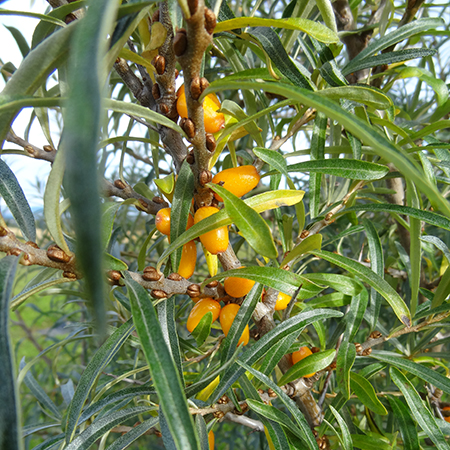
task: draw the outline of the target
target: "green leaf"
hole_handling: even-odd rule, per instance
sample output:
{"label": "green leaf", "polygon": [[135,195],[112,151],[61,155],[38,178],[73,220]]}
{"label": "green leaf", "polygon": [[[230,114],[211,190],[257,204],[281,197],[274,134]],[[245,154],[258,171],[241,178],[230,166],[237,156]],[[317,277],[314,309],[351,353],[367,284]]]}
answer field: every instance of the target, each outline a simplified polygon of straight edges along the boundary
{"label": "green leaf", "polygon": [[225,339],[221,345],[221,359],[222,363],[230,359],[235,351],[236,347],[241,336],[250,319],[257,304],[260,301],[262,292],[263,286],[259,284],[255,284],[247,295],[244,301],[240,307],[237,313]]}
{"label": "green leaf", "polygon": [[440,228],[450,231],[450,220],[439,214],[432,212],[406,206],[383,203],[371,204],[357,205],[350,207],[344,211],[344,213],[353,211],[384,212],[395,214],[406,215],[420,220]]}
{"label": "green leaf", "polygon": [[52,169],[49,175],[46,186],[44,196],[44,215],[49,232],[56,243],[66,254],[70,255],[74,254],[70,250],[64,237],[61,224],[60,202],[61,190],[65,168],[65,155],[63,151],[58,151],[55,160],[52,165]]}
{"label": "green leaf", "polygon": [[38,293],[43,291],[50,287],[60,284],[74,281],[73,279],[65,278],[58,278],[48,281],[44,281],[35,285],[28,287],[12,298],[10,302],[10,307],[12,311],[16,310],[19,306],[31,296]]}
{"label": "green leaf", "polygon": [[[264,426],[264,430],[270,447],[276,450],[283,450],[288,448],[289,444],[285,433],[282,427],[276,422],[269,420],[262,414],[258,414],[259,418],[262,422]],[[260,396],[257,390],[249,380],[246,374],[241,379],[240,385],[244,393],[245,397],[249,400],[253,400],[259,402]]]}
{"label": "green leaf", "polygon": [[104,253],[103,258],[103,262],[105,270],[114,270],[119,271],[126,270],[128,269],[128,265],[126,263],[119,259],[113,256],[108,253]]}
{"label": "green leaf", "polygon": [[378,353],[370,355],[374,358],[392,365],[398,368],[406,371],[435,386],[450,395],[450,379],[442,375],[435,370],[430,369],[422,365],[404,358],[391,356],[387,354],[376,352]]}
{"label": "green leaf", "polygon": [[436,77],[430,72],[422,68],[418,67],[409,67],[399,70],[399,74],[398,78],[405,78],[416,77],[425,82],[435,91],[436,97],[437,105],[440,106],[444,105],[448,99],[449,92],[446,83],[442,80]]}
{"label": "green leaf", "polygon": [[274,259],[278,256],[278,252],[273,241],[273,238],[269,227],[262,217],[242,200],[221,186],[210,183],[207,186],[209,187],[221,196],[224,202],[225,210],[232,221],[239,229],[243,236],[256,253],[269,258]]}
{"label": "green leaf", "polygon": [[69,444],[73,439],[81,412],[91,389],[95,386],[97,380],[104,368],[109,364],[134,329],[132,322],[126,322],[111,335],[90,360],[79,381],[67,413],[66,426],[66,443]]}
{"label": "green leaf", "polygon": [[104,302],[101,226],[101,209],[96,152],[103,118],[102,101],[107,69],[103,66],[103,59],[106,54],[108,45],[107,36],[111,33],[117,12],[118,3],[105,0],[89,1],[89,7],[76,33],[69,63],[69,98],[64,111],[64,130],[61,146],[65,154],[66,166],[64,185],[71,203],[71,211],[72,221],[77,241],[76,253],[77,261],[84,276],[86,290],[100,334],[104,334],[106,327],[106,314]]}
{"label": "green leaf", "polygon": [[20,31],[16,28],[11,26],[6,26],[5,24],[5,26],[11,34],[15,40],[19,48],[23,58],[25,58],[28,53],[29,53],[30,49],[26,39],[24,37]]}
{"label": "green leaf", "polygon": [[441,305],[445,301],[448,296],[450,292],[450,265],[444,273],[435,292],[431,307],[435,308]]}
{"label": "green leaf", "polygon": [[18,261],[18,257],[8,256],[0,259],[0,378],[2,381],[2,387],[0,390],[0,448],[3,450],[21,450],[23,447],[23,442],[21,434],[20,411],[18,400],[18,394],[16,384],[16,377],[14,365],[14,358],[11,346],[9,330],[9,302],[12,291],[16,269]]}
{"label": "green leaf", "polygon": [[[371,264],[370,266],[373,271],[382,278],[384,277],[384,257],[381,242],[375,227],[371,221],[364,218],[363,223],[369,247],[369,251]],[[370,303],[368,311],[370,312],[370,325],[372,331],[374,329],[378,321],[382,298],[380,294],[373,288],[371,288]]]}
{"label": "green leaf", "polygon": [[260,147],[253,148],[253,153],[259,158],[271,166],[282,174],[289,178],[287,170],[287,164],[285,158],[281,154],[276,151]]}
{"label": "green leaf", "polygon": [[378,66],[392,64],[406,61],[418,58],[422,58],[435,55],[437,50],[431,49],[404,49],[404,50],[389,52],[366,58],[358,62],[354,63],[353,61],[346,66],[342,71],[344,76],[357,71]]}
{"label": "green leaf", "polygon": [[79,419],[79,425],[80,425],[107,406],[113,403],[122,402],[123,400],[136,398],[142,395],[142,396],[155,394],[157,392],[155,390],[145,386],[140,386],[136,387],[128,387],[110,394],[103,398],[90,404],[82,413]]}
{"label": "green leaf", "polygon": [[423,236],[419,239],[424,242],[428,242],[431,243],[435,246],[444,254],[447,259],[447,261],[450,261],[450,251],[447,246],[442,240],[435,236],[427,235],[429,236]]}
{"label": "green leaf", "polygon": [[249,30],[249,34],[259,41],[260,44],[269,57],[272,62],[281,73],[285,77],[293,84],[312,91],[313,89],[312,85],[309,79],[310,74],[304,69],[300,71],[301,65],[300,67],[295,64],[287,53],[277,33],[273,30],[269,28],[258,27]]}
{"label": "green leaf", "polygon": [[356,64],[359,63],[369,57],[379,53],[380,51],[406,39],[420,32],[427,32],[445,24],[441,18],[421,18],[403,26],[387,34],[381,38],[376,40],[372,40],[366,48],[362,51],[345,66],[343,70],[345,73],[349,73],[353,72],[352,67],[356,67]]}
{"label": "green leaf", "polygon": [[178,448],[187,449],[199,449],[200,445],[195,430],[193,420],[189,412],[186,398],[184,394],[179,374],[170,351],[167,345],[153,305],[146,290],[126,274],[125,279],[126,283],[129,288],[133,317],[143,350],[150,368],[150,372],[159,398],[160,404],[173,438]]}
{"label": "green leaf", "polygon": [[347,295],[356,296],[359,294],[364,292],[365,290],[362,284],[359,280],[351,278],[347,276],[333,273],[311,273],[302,275],[302,278],[310,282],[315,284],[328,286],[334,289]]}
{"label": "green leaf", "polygon": [[303,440],[304,438],[303,434],[295,423],[283,412],[273,406],[264,404],[263,402],[255,400],[249,398],[245,400],[247,401],[249,407],[259,415],[279,424],[286,430],[288,430],[295,434],[297,437]]}
{"label": "green leaf", "polygon": [[296,334],[291,334],[275,343],[270,352],[265,356],[264,360],[259,369],[260,372],[264,374],[269,376],[283,357],[285,355],[290,351],[291,345],[295,342],[296,338]]}
{"label": "green leaf", "polygon": [[433,416],[428,409],[411,383],[399,370],[392,366],[389,371],[393,381],[401,391],[408,405],[412,415],[423,430],[434,443],[439,450],[447,450],[450,448],[436,422]]}
{"label": "green leaf", "polygon": [[357,262],[343,256],[329,252],[316,250],[312,252],[317,256],[326,260],[348,271],[359,278],[362,281],[373,287],[382,295],[391,306],[400,321],[407,326],[411,326],[411,319],[409,311],[403,300],[395,290],[383,279],[377,275],[370,269]]}
{"label": "green leaf", "polygon": [[351,390],[355,393],[360,401],[371,410],[377,414],[383,415],[387,415],[387,411],[383,405],[379,400],[376,395],[375,391],[371,383],[367,380],[355,372],[350,372],[350,378]]}
{"label": "green leaf", "polygon": [[310,426],[294,401],[290,398],[269,378],[265,375],[254,369],[248,364],[238,360],[238,364],[253,375],[276,393],[279,399],[286,407],[302,430],[303,438],[308,446],[309,449],[313,450],[317,450],[318,446],[316,440],[313,435]]}
{"label": "green leaf", "polygon": [[155,112],[146,107],[136,104],[123,101],[114,100],[110,99],[104,99],[104,106],[112,111],[134,116],[145,119],[151,122],[162,125],[173,130],[179,132],[183,137],[187,137],[186,136],[182,128],[175,123],[175,122],[163,115]]}
{"label": "green leaf", "polygon": [[[249,365],[253,364],[270,351],[274,343],[293,333],[298,335],[304,327],[319,320],[323,320],[333,317],[341,317],[342,313],[333,310],[315,309],[317,310],[303,312],[286,320],[261,338],[239,358],[239,361]],[[244,372],[244,369],[239,369],[234,363],[225,373],[221,379],[219,384],[214,392],[212,402],[217,401],[232,385]]]}
{"label": "green leaf", "polygon": [[[310,157],[311,161],[316,160],[324,160],[324,151],[326,139],[328,119],[325,114],[318,112],[314,121],[314,124],[312,132],[311,147]],[[315,218],[319,214],[320,208],[321,184],[322,176],[322,172],[315,173],[310,173],[309,186],[310,212],[311,218]]]}
{"label": "green leaf", "polygon": [[403,402],[399,399],[391,395],[390,394],[387,398],[393,411],[395,419],[397,422],[403,441],[403,445],[405,450],[415,450],[419,448],[419,442],[417,430],[416,425],[410,411]]}
{"label": "green leaf", "polygon": [[[24,378],[24,382],[30,390],[32,394],[41,405],[45,409],[53,414],[56,419],[60,419],[62,418],[61,414],[56,406],[43,389],[39,384],[30,371],[28,371]],[[25,365],[25,357],[23,357],[20,364],[21,371]]]}
{"label": "green leaf", "polygon": [[373,434],[369,436],[360,434],[352,434],[351,436],[354,448],[358,448],[366,450],[392,450],[391,445],[384,440],[375,437]]}
{"label": "green leaf", "polygon": [[0,16],[5,15],[15,15],[19,16],[30,17],[43,20],[58,25],[62,27],[66,27],[66,23],[62,21],[46,15],[44,14],[37,13],[25,11],[21,11],[7,10],[0,8]]}
{"label": "green leaf", "polygon": [[327,294],[308,301],[308,307],[313,308],[319,308],[317,307],[326,308],[341,307],[350,304],[351,300],[351,297],[343,294],[339,292],[334,292],[336,293]]}
{"label": "green leaf", "polygon": [[364,289],[360,294],[353,297],[351,303],[348,313],[346,315],[346,323],[345,338],[349,341],[347,342],[352,342],[356,336],[358,332],[367,308],[368,300],[368,295],[366,290]]}
{"label": "green leaf", "polygon": [[348,400],[350,397],[350,372],[355,360],[356,356],[356,351],[354,343],[349,343],[347,339],[342,341],[342,342],[340,347],[338,351],[336,363],[336,373],[337,383],[339,387],[340,391],[344,398]]}
{"label": "green leaf", "polygon": [[329,366],[333,362],[336,352],[333,348],[325,351],[312,354],[295,364],[282,376],[278,382],[278,385],[281,386],[297,379],[317,372]]}
{"label": "green leaf", "polygon": [[34,216],[17,179],[14,174],[5,162],[0,159],[0,193],[11,212],[19,227],[25,239],[34,242],[36,241],[36,229]]}
{"label": "green leaf", "polygon": [[184,381],[182,365],[182,358],[180,352],[180,346],[175,319],[175,297],[170,297],[170,298],[158,304],[157,307],[158,318],[161,325],[161,329],[165,338],[166,343],[171,352],[174,361],[177,367],[183,387],[184,387]]}
{"label": "green leaf", "polygon": [[322,241],[322,234],[313,234],[304,239],[291,250],[286,256],[280,264],[281,267],[298,258],[306,253],[310,252],[316,249],[321,249]]}
{"label": "green leaf", "polygon": [[103,247],[106,248],[111,238],[114,222],[116,218],[117,212],[120,207],[126,205],[132,205],[137,204],[137,200],[133,198],[130,198],[120,202],[109,202],[103,205],[102,212],[101,230],[102,238],[101,237]]}
{"label": "green leaf", "polygon": [[[53,33],[56,28],[59,24],[52,23],[45,20],[41,20],[38,24],[34,30],[32,40],[32,47],[33,49],[52,33]],[[48,12],[47,16],[55,18],[64,21],[65,17],[72,12],[85,6],[87,1],[82,0],[78,0],[54,9]]]}
{"label": "green leaf", "polygon": [[344,450],[352,450],[353,448],[353,444],[349,429],[345,421],[335,408],[331,405],[329,407],[338,423],[342,433],[342,436],[338,436],[340,442]]}
{"label": "green leaf", "polygon": [[108,446],[106,450],[123,450],[127,448],[134,442],[152,428],[156,426],[159,421],[159,417],[154,417],[147,420],[134,427],[129,431],[118,438],[114,440],[112,444]]}
{"label": "green leaf", "polygon": [[350,159],[321,159],[302,162],[287,167],[288,172],[300,172],[321,173],[350,179],[370,181],[376,180],[384,177],[389,171],[389,170],[386,166],[374,163]]}
{"label": "green leaf", "polygon": [[334,100],[342,100],[344,99],[357,102],[381,110],[387,109],[393,106],[392,100],[380,90],[369,86],[340,86],[338,87],[333,87],[321,90],[316,93],[322,96]]}
{"label": "green leaf", "polygon": [[[170,239],[172,243],[186,230],[189,212],[191,207],[191,202],[193,197],[194,185],[194,177],[190,166],[185,159],[181,167],[175,187],[172,203],[170,218]],[[179,247],[171,256],[172,268],[174,272],[178,272],[179,265],[182,253],[182,247]]]}
{"label": "green leaf", "polygon": [[116,426],[129,420],[139,416],[151,410],[148,406],[139,406],[135,407],[129,408],[123,410],[110,412],[106,415],[96,420],[80,434],[69,444],[64,448],[67,450],[87,450],[100,438],[107,432]]}
{"label": "green leaf", "polygon": [[[164,260],[173,253],[174,250],[201,235],[209,231],[231,224],[232,220],[228,216],[226,211],[223,208],[221,211],[205,219],[194,225],[188,230],[183,233],[175,242],[172,242],[160,257],[157,267],[160,268]],[[283,206],[290,206],[301,201],[305,191],[282,190],[277,191],[272,191],[262,194],[256,195],[248,199],[243,201],[258,213]]]}
{"label": "green leaf", "polygon": [[213,82],[202,95],[206,95],[211,92],[229,89],[259,89],[281,95],[299,102],[310,107],[314,107],[342,125],[355,137],[361,140],[365,145],[369,145],[374,153],[394,164],[402,174],[416,184],[419,190],[428,197],[435,209],[439,209],[445,214],[450,215],[450,204],[442,195],[435,186],[430,184],[419,165],[406,152],[395,145],[377,130],[369,125],[365,121],[346,111],[337,104],[319,96],[315,92],[311,92],[301,88],[278,83],[239,81],[228,81],[224,78]]}
{"label": "green leaf", "polygon": [[[49,75],[57,67],[65,61],[69,53],[67,49],[74,30],[78,25],[75,21],[73,24],[64,28],[59,30],[47,39],[39,46],[30,52],[8,82],[0,95],[0,106],[13,100],[25,96],[32,96],[38,88],[42,85]],[[8,110],[0,113],[0,143],[4,140],[12,122],[21,107],[19,106],[12,111]]]}
{"label": "green leaf", "polygon": [[316,3],[321,15],[325,25],[331,30],[335,33],[337,33],[336,21],[331,0],[317,0]]}
{"label": "green leaf", "polygon": [[212,323],[213,315],[211,311],[208,311],[202,318],[198,324],[192,332],[192,335],[196,341],[199,348],[205,341],[210,333]]}
{"label": "green leaf", "polygon": [[[331,404],[335,409],[336,411],[340,411],[343,407],[346,404],[347,400],[342,394],[343,393],[338,393],[336,397],[332,400]],[[325,415],[324,419],[330,423],[333,419],[333,415],[332,411],[329,408],[325,410]],[[318,433],[319,431],[319,436],[323,436],[328,427],[327,423],[323,421],[319,428]]]}
{"label": "green leaf", "polygon": [[300,18],[268,19],[256,17],[240,17],[219,22],[216,26],[214,32],[217,33],[224,31],[228,31],[239,28],[250,27],[272,27],[302,31],[321,42],[327,43],[329,44],[339,42],[337,34],[320,23],[310,20]]}
{"label": "green leaf", "polygon": [[209,450],[208,433],[205,420],[201,414],[197,414],[195,419],[195,423],[198,435],[199,435],[201,446],[201,450]]}

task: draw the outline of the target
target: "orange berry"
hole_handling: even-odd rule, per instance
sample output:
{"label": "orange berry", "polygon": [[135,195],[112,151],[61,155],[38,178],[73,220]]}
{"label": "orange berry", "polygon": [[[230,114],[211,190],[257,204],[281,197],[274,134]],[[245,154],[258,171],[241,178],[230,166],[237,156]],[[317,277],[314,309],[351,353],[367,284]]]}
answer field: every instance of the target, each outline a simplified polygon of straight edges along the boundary
{"label": "orange berry", "polygon": [[[234,303],[230,303],[223,307],[220,313],[220,323],[225,336],[227,336],[235,317],[239,310],[240,306]],[[238,345],[242,344],[247,345],[249,341],[249,328],[247,324],[239,340]]]}
{"label": "orange berry", "polygon": [[208,436],[209,450],[214,450],[215,437],[213,431],[211,430],[208,434]]}
{"label": "orange berry", "polygon": [[291,299],[291,296],[288,296],[287,294],[280,292],[277,297],[275,308],[276,311],[286,309]]}
{"label": "orange berry", "polygon": [[[209,94],[203,99],[204,121],[205,131],[208,133],[215,133],[224,127],[225,121],[224,114],[215,112],[221,107],[220,101],[215,94]],[[179,115],[184,118],[188,118],[188,115],[184,83],[179,89],[177,93],[177,110]]]}
{"label": "orange berry", "polygon": [[170,234],[170,218],[171,208],[164,208],[160,210],[159,210],[157,214],[156,213],[155,222],[156,228],[163,234],[169,236]]}
{"label": "orange berry", "polygon": [[[170,222],[171,208],[164,208],[159,210],[155,218],[155,224],[157,229],[163,234],[170,236]],[[193,218],[189,213],[188,217],[186,230],[193,226],[194,222]]]}
{"label": "orange berry", "polygon": [[[235,298],[243,297],[248,294],[256,282],[245,278],[233,277],[227,277],[224,281],[224,288],[227,294]],[[242,266],[239,268],[243,268]]]}
{"label": "orange berry", "polygon": [[[300,347],[298,351],[292,353],[292,363],[295,364],[301,360],[311,355],[313,353],[312,352],[308,347],[304,346]],[[312,373],[312,374],[305,375],[304,378],[308,378],[313,376],[316,373]]]}
{"label": "orange berry", "polygon": [[197,256],[197,251],[195,242],[192,240],[183,246],[182,254],[178,271],[179,275],[180,275],[186,279],[190,278],[193,274],[195,269]]}
{"label": "orange berry", "polygon": [[[450,411],[450,406],[446,406],[441,409],[444,411]],[[450,416],[447,416],[445,417],[444,418],[445,421],[450,423]]]}
{"label": "orange berry", "polygon": [[[260,177],[255,167],[251,165],[245,165],[224,170],[218,173],[213,177],[212,182],[217,184],[221,182],[225,184],[221,185],[230,192],[239,197],[244,195],[256,187],[259,183]],[[215,196],[218,201],[223,201],[223,199],[215,192]]]}
{"label": "orange berry", "polygon": [[[200,239],[205,248],[212,254],[217,254],[226,250],[228,246],[229,240],[228,234],[228,230],[226,226],[219,228],[215,230],[210,231],[200,236]],[[197,210],[194,216],[194,223],[197,224],[202,220],[210,216],[219,212],[218,208],[210,206],[205,206],[207,207],[202,207]]]}
{"label": "orange berry", "polygon": [[194,219],[192,215],[190,214],[189,213],[188,217],[186,230],[190,228],[194,225]]}
{"label": "orange berry", "polygon": [[208,297],[202,299],[195,304],[189,315],[186,326],[189,332],[192,332],[196,327],[204,316],[209,312],[212,312],[213,318],[213,322],[218,319],[221,309],[220,303]]}

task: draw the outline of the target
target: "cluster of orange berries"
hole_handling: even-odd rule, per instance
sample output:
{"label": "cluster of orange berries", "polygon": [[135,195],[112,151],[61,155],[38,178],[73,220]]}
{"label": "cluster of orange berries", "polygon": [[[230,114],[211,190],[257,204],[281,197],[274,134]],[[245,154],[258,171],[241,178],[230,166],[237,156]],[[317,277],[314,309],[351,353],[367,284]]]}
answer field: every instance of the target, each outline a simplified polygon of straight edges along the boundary
{"label": "cluster of orange berries", "polygon": [[[227,169],[217,174],[211,182],[218,183],[237,196],[241,196],[252,190],[258,183],[260,178],[254,166],[250,165]],[[204,246],[211,254],[215,255],[226,250],[229,244],[228,227],[224,226],[206,233],[200,236],[200,240]],[[178,273],[182,276],[187,279],[194,273],[197,254],[194,240],[183,246],[183,252]],[[171,208],[162,208],[156,215],[155,220],[156,228],[163,234],[170,236],[170,220]],[[187,230],[193,225],[210,216],[219,212],[219,208],[212,206],[205,206],[198,209],[193,218],[190,214],[188,217]],[[221,197],[215,194],[218,201],[222,201]]]}
{"label": "cluster of orange berries", "polygon": [[[216,111],[220,109],[221,105],[220,101],[215,94],[208,94],[203,101],[204,121],[205,131],[208,133],[215,133],[225,126],[225,118],[223,114]],[[180,117],[187,119],[188,118],[188,114],[185,90],[184,84],[177,90],[177,111]]]}
{"label": "cluster of orange berries", "polygon": [[[178,271],[179,275],[187,279],[193,275],[195,268],[197,256],[195,241],[192,240],[183,246],[182,254]],[[156,214],[155,223],[157,230],[170,238],[170,220],[171,208],[163,208]],[[191,215],[189,215],[186,229],[188,229],[194,224],[194,220]]]}
{"label": "cluster of orange berries", "polygon": [[[240,306],[234,303],[229,303],[222,308],[219,302],[211,298],[207,297],[197,301],[190,314],[187,321],[187,328],[190,333],[195,329],[202,319],[208,312],[212,312],[212,323],[219,318],[221,327],[226,337],[239,310]],[[247,345],[250,337],[248,324],[244,330],[238,342],[238,345],[242,344]]]}

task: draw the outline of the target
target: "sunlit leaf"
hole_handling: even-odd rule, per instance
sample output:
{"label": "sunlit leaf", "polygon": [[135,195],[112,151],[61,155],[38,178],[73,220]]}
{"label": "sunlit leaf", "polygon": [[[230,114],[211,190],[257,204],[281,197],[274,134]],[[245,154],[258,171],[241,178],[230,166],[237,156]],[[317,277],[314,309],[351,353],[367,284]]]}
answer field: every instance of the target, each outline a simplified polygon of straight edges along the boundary
{"label": "sunlit leaf", "polygon": [[267,224],[257,212],[236,196],[221,186],[214,184],[208,185],[223,198],[226,212],[232,221],[239,229],[243,236],[252,248],[260,255],[273,259],[278,256],[278,252],[275,246],[270,229]]}

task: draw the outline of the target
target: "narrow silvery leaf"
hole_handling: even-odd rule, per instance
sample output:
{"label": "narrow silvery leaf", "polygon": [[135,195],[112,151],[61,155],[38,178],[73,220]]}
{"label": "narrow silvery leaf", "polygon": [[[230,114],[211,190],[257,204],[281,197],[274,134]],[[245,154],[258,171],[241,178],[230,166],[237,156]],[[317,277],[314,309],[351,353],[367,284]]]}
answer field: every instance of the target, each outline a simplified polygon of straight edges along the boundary
{"label": "narrow silvery leaf", "polygon": [[14,366],[14,359],[11,346],[9,334],[9,302],[12,290],[18,259],[17,257],[7,256],[0,260],[0,378],[2,381],[2,387],[0,390],[0,450],[21,450],[23,446],[21,434],[20,411],[18,400],[18,394],[15,381],[16,377]]}
{"label": "narrow silvery leaf", "polygon": [[90,1],[85,16],[79,24],[72,48],[69,64],[69,96],[64,113],[64,127],[61,146],[66,158],[66,169],[64,183],[71,205],[71,214],[77,242],[76,253],[77,261],[84,275],[85,286],[100,334],[104,334],[106,327],[106,315],[104,302],[102,249],[101,234],[101,209],[97,163],[97,147],[100,134],[100,127],[104,114],[102,103],[106,77],[105,69],[102,64],[108,48],[107,35],[111,33],[119,3],[106,0]]}
{"label": "narrow silvery leaf", "polygon": [[36,232],[34,216],[15,175],[4,161],[0,159],[0,195],[4,200],[11,212],[26,240],[36,242]]}

